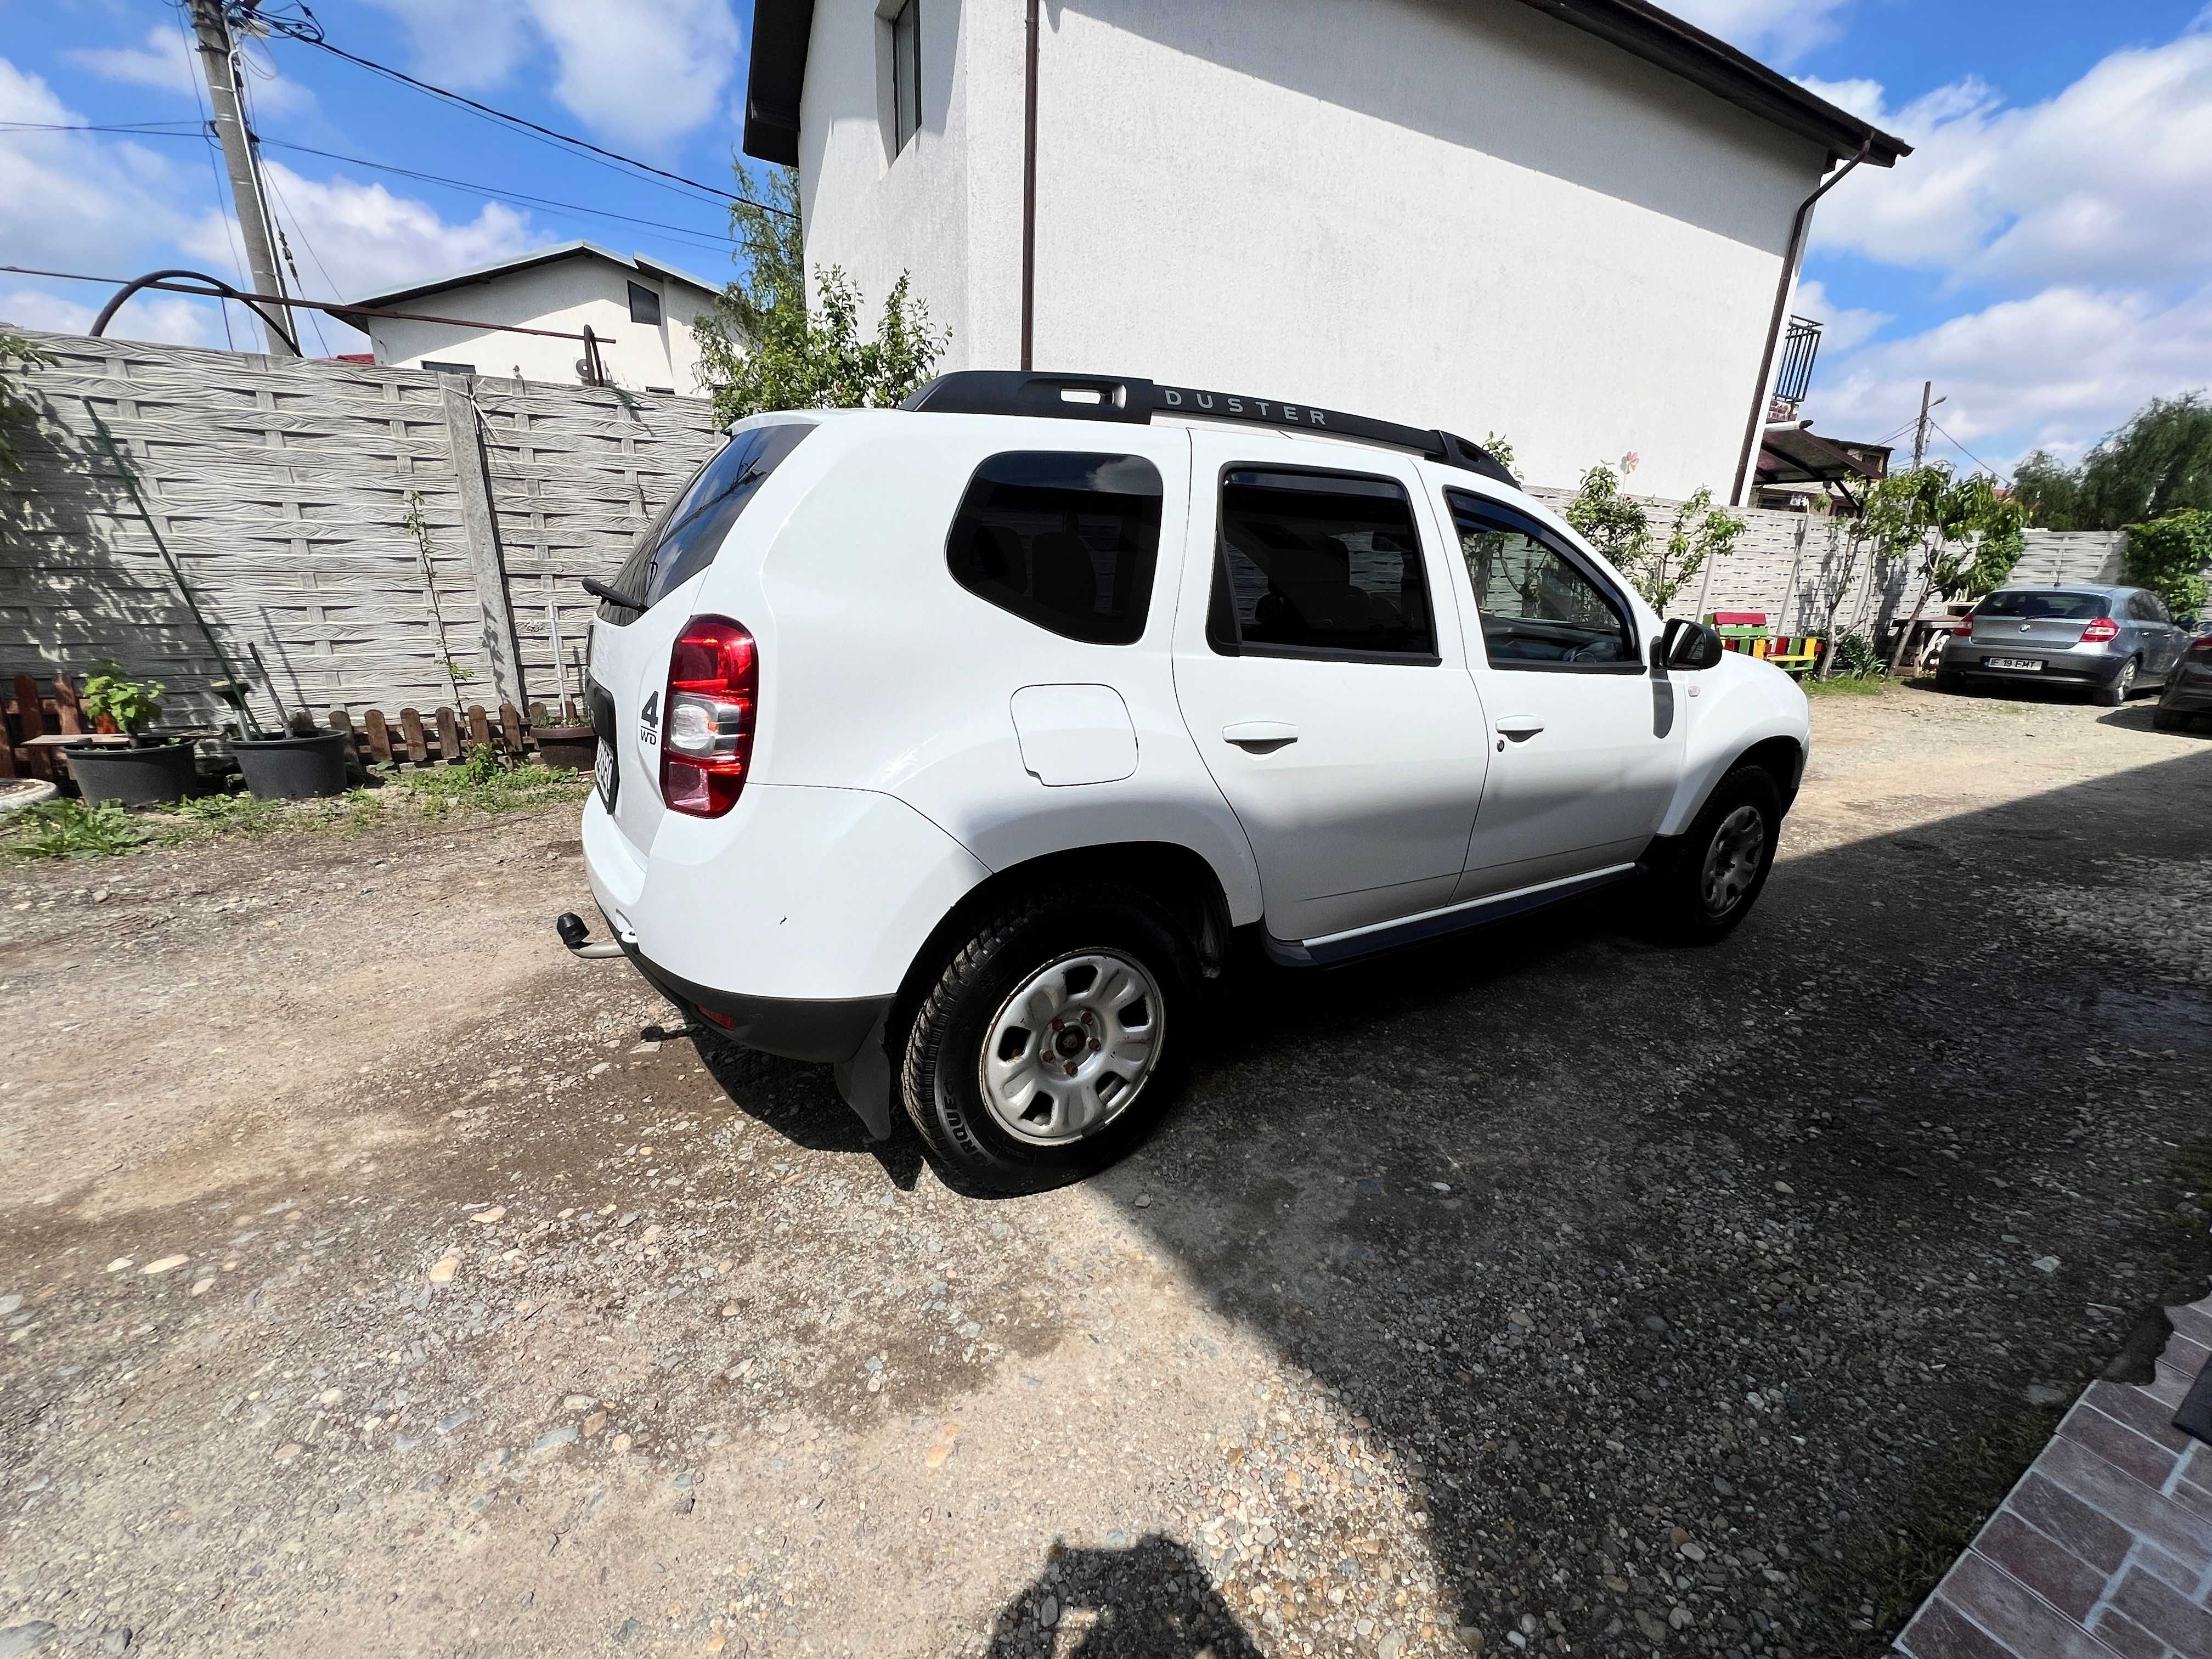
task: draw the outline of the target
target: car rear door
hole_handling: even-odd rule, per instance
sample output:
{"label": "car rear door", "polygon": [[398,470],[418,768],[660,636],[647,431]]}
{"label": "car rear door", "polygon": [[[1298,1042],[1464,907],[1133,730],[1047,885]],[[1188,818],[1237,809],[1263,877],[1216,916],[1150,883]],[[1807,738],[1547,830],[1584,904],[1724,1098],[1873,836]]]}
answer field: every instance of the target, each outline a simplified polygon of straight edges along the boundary
{"label": "car rear door", "polygon": [[1619,869],[1635,861],[1647,847],[1681,775],[1686,726],[1695,705],[1675,697],[1678,684],[1652,672],[1640,612],[1616,578],[1552,523],[1475,488],[1445,485],[1439,495],[1460,557],[1454,586],[1469,620],[1470,663],[1490,724],[1492,763],[1455,901],[1461,902]]}
{"label": "car rear door", "polygon": [[1261,879],[1267,929],[1279,939],[1310,941],[1445,906],[1458,879],[1487,767],[1486,726],[1447,588],[1447,549],[1416,465],[1407,458],[1194,428],[1190,537],[1174,641],[1176,695],[1195,745],[1249,838]]}

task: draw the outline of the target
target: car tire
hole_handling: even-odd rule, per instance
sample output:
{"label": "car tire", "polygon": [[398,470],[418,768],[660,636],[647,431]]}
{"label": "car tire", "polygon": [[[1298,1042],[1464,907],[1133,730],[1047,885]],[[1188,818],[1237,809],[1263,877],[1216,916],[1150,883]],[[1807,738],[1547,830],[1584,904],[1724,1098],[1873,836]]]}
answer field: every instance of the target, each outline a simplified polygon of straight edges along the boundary
{"label": "car tire", "polygon": [[2134,690],[2139,669],[2139,660],[2131,657],[2123,666],[2110,684],[2095,688],[2092,694],[2093,701],[2098,705],[2111,708],[2122,708]]}
{"label": "car tire", "polygon": [[1771,867],[1783,815],[1779,793],[1771,775],[1763,768],[1747,764],[1728,773],[1713,791],[1686,832],[1675,838],[1646,876],[1647,897],[1653,922],[1662,938],[1677,944],[1707,945],[1719,942],[1740,926],[1762,892]]}
{"label": "car tire", "polygon": [[[1022,896],[982,919],[951,954],[921,997],[902,1043],[899,1091],[905,1114],[946,1174],[993,1191],[1027,1191],[1080,1178],[1123,1157],[1156,1122],[1170,1100],[1195,1025],[1201,973],[1187,930],[1157,901],[1131,888],[1047,888]],[[1050,1062],[1082,1068],[1065,1088]],[[1023,1084],[1030,1117],[1021,1116]],[[1133,988],[1135,1000],[1114,1002]]]}

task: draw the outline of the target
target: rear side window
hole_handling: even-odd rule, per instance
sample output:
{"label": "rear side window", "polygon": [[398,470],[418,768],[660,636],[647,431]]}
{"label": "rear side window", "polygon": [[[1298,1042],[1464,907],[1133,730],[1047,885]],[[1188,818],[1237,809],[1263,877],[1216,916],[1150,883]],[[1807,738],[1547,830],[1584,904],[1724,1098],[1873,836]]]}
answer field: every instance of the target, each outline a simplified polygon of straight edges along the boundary
{"label": "rear side window", "polygon": [[1992,593],[1980,601],[1974,614],[1983,617],[2037,620],[2087,621],[2106,617],[2110,603],[2105,596],[2093,593],[2038,590],[2016,590]]}
{"label": "rear side window", "polygon": [[1409,495],[1395,480],[1363,475],[1252,467],[1229,469],[1222,481],[1219,547],[1207,635],[1217,651],[1431,662],[1437,660],[1430,600]]}
{"label": "rear side window", "polygon": [[[807,422],[779,422],[747,429],[737,434],[703,467],[677,500],[640,537],[612,586],[654,603],[712,562],[726,535],[769,475],[814,428]],[[625,624],[640,613],[604,602],[599,615],[618,624]]]}
{"label": "rear side window", "polygon": [[980,599],[1054,634],[1089,643],[1133,644],[1144,631],[1155,570],[1164,490],[1161,476],[1151,461],[1136,455],[1081,452],[1011,452],[991,457],[976,468],[947,536],[947,563],[956,582]]}

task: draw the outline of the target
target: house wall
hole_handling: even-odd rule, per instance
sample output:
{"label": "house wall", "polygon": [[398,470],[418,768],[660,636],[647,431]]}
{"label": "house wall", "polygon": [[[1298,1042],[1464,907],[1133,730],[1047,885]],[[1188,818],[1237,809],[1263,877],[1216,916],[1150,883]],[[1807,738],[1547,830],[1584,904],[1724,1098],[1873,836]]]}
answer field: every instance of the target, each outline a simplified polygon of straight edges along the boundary
{"label": "house wall", "polygon": [[[1818,149],[1531,9],[1435,0],[1276,0],[1264,7],[1193,7],[1176,0],[1072,0],[1041,12],[1036,362],[1230,388],[1510,440],[1529,476],[1568,482],[1593,461],[1638,452],[1640,479],[1664,495],[1732,484],[1791,215],[1825,167]],[[1020,8],[924,0],[923,132],[906,154],[889,156],[885,27],[860,7],[817,7],[801,120],[810,265],[844,267],[875,304],[902,268],[955,335],[944,367],[1012,367],[1018,361],[1023,50]]]}
{"label": "house wall", "polygon": [[[580,334],[587,324],[601,340],[601,357],[614,384],[625,389],[664,388],[683,396],[699,392],[697,347],[690,325],[694,316],[712,305],[712,297],[685,283],[616,265],[590,256],[580,256],[422,295],[395,308]],[[419,368],[425,359],[470,363],[482,374],[564,385],[579,384],[576,362],[583,355],[582,342],[389,319],[368,319],[370,336],[378,363]],[[632,323],[629,315],[627,284],[633,280],[662,295],[662,320],[658,326]]]}

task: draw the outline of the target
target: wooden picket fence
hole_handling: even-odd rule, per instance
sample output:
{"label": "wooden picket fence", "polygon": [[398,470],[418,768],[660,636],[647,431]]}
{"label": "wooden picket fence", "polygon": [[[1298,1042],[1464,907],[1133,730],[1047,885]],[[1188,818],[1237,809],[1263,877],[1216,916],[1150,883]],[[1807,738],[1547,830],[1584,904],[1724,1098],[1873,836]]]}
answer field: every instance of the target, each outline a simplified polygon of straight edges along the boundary
{"label": "wooden picket fence", "polygon": [[[539,731],[583,724],[572,701],[556,713],[542,702],[532,702],[526,714],[507,702],[493,710],[475,703],[464,708],[441,706],[425,713],[408,706],[389,718],[378,708],[364,710],[358,722],[344,709],[331,710],[327,727],[349,734],[366,763],[406,769],[459,763],[478,745],[520,760],[539,751]],[[57,672],[44,693],[33,675],[17,674],[4,704],[4,741],[0,741],[0,778],[32,777],[56,781],[67,779],[67,764],[56,746],[34,742],[47,736],[80,737],[95,730],[95,724],[83,711],[81,695],[70,675]]]}

